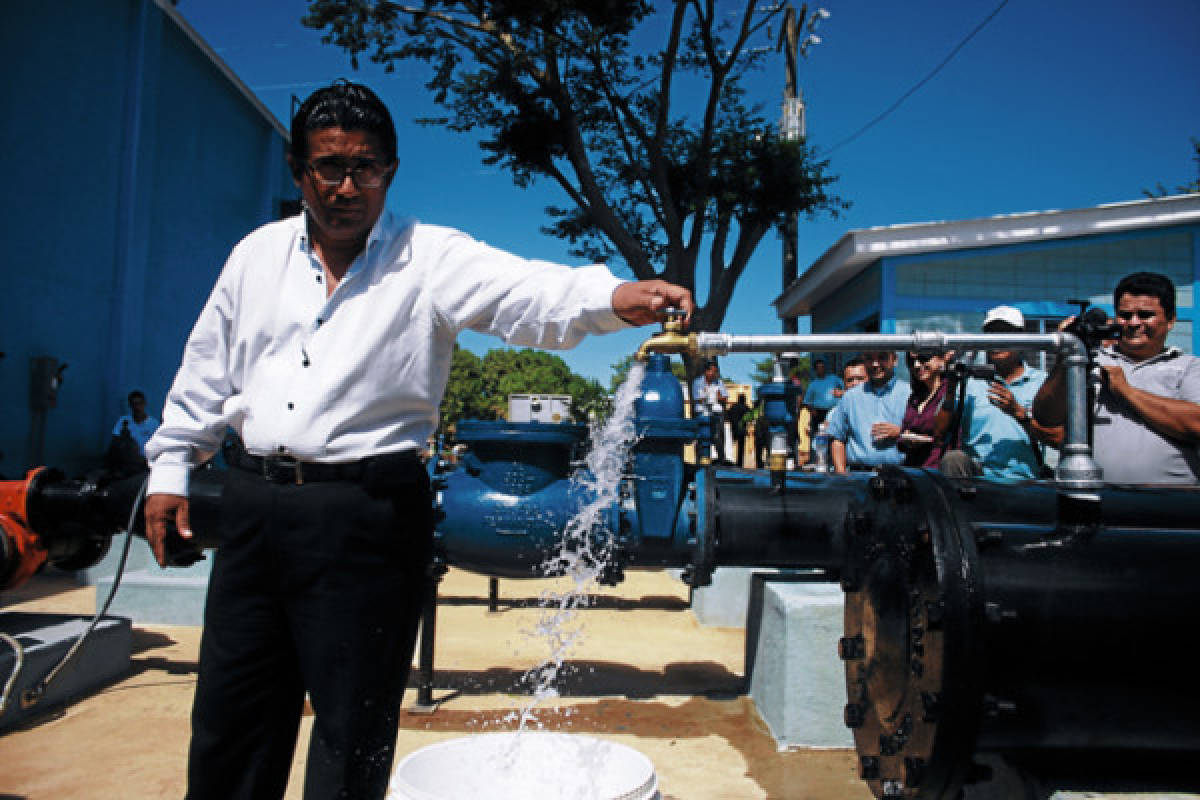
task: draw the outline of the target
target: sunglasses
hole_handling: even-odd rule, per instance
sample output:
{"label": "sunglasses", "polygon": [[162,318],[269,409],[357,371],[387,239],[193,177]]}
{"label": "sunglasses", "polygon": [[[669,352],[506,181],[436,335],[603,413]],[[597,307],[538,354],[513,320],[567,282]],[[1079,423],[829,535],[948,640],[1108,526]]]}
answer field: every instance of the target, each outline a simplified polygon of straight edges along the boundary
{"label": "sunglasses", "polygon": [[909,354],[906,358],[907,363],[910,365],[921,363],[928,363],[940,356],[934,354]]}

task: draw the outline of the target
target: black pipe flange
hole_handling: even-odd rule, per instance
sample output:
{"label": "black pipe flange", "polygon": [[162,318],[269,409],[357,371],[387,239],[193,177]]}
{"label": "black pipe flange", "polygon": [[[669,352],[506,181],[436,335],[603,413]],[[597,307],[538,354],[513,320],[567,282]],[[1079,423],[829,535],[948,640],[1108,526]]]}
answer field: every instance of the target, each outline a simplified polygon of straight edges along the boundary
{"label": "black pipe flange", "polygon": [[953,798],[965,781],[977,734],[979,701],[978,656],[969,633],[977,613],[978,591],[973,574],[977,561],[961,539],[937,480],[926,473],[886,468],[870,480],[867,510],[854,515],[845,586],[845,634],[838,647],[845,666],[848,699],[843,718],[853,732],[860,761],[860,774],[878,798]]}

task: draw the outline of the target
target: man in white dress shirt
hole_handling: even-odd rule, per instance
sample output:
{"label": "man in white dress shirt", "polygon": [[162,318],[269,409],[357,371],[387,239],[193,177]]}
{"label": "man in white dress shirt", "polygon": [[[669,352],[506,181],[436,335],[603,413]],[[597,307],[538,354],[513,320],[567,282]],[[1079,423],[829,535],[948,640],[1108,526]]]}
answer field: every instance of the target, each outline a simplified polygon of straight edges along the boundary
{"label": "man in white dress shirt", "polygon": [[305,781],[305,798],[380,798],[387,791],[400,705],[412,656],[432,538],[432,496],[418,453],[435,428],[457,334],[468,327],[522,346],[571,347],[585,335],[654,322],[666,306],[695,309],[690,291],[661,281],[619,282],[602,265],[576,269],[518,258],[448,229],[392,217],[383,206],[397,167],[395,130],[386,108],[368,88],[340,81],[309,96],[293,118],[289,164],[306,212],[255,230],[235,247],[187,343],[158,431],[146,447],[151,467],[146,514],[148,537],[161,564],[168,521],[188,537],[188,479],[191,468],[217,448],[228,425],[239,431],[246,448],[228,472],[221,513],[223,543],[215,558],[206,605],[188,768],[188,798],[262,798],[283,796],[306,691],[315,716]]}

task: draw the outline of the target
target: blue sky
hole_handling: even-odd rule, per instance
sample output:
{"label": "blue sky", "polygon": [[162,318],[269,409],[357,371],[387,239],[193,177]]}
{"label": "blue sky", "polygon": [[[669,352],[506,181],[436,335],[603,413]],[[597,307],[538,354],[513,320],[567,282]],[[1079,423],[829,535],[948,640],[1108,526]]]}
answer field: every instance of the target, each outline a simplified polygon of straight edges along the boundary
{"label": "blue sky", "polygon": [[[832,13],[819,30],[823,41],[801,65],[801,85],[808,108],[808,141],[829,152],[831,172],[841,177],[835,190],[854,205],[842,218],[801,222],[798,253],[802,271],[848,230],[876,226],[1080,207],[1137,199],[1157,182],[1172,187],[1197,179],[1189,137],[1200,137],[1200,0],[1151,0],[1138,4],[1100,0],[918,0],[903,3],[830,0],[822,5]],[[393,111],[401,143],[400,170],[389,197],[389,208],[425,221],[460,228],[483,240],[525,256],[570,262],[565,245],[540,233],[545,205],[565,202],[555,186],[515,187],[506,173],[483,165],[475,139],[413,124],[415,118],[437,112],[423,87],[427,74],[423,64],[400,64],[392,75],[367,62],[355,73],[343,51],[321,44],[319,34],[298,24],[307,3],[289,1],[180,0],[178,10],[275,114],[286,123],[293,100],[341,76],[373,86]],[[780,241],[769,234],[740,283],[722,329],[735,333],[778,333],[781,327],[769,304],[780,291]],[[563,356],[575,371],[608,382],[611,364],[636,348],[648,333],[642,330],[591,339]],[[997,14],[945,67],[882,120],[850,142],[840,145],[926,77],[970,32],[999,7]],[[771,68],[748,81],[773,119],[783,92],[782,55]],[[721,363],[726,376],[742,380],[749,375],[754,356],[730,356]],[[502,343],[470,333],[460,341],[479,353]]]}

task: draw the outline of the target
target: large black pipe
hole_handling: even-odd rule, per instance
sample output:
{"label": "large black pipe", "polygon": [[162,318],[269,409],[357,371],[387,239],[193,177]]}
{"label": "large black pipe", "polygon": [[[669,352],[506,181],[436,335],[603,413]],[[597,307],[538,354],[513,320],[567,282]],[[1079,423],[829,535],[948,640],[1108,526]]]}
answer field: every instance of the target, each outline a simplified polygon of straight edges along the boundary
{"label": "large black pipe", "polygon": [[953,798],[971,776],[974,756],[988,752],[1054,788],[1196,790],[1200,785],[1193,766],[1200,755],[1200,695],[1194,692],[1193,670],[1182,654],[1200,612],[1196,576],[1200,566],[1200,490],[1108,487],[1089,496],[1061,494],[1046,484],[955,483],[923,471],[886,470],[875,480],[873,494],[849,549],[842,585],[847,589],[846,633],[841,646],[847,677],[846,721],[854,730],[862,774],[879,797]]}
{"label": "large black pipe", "polygon": [[[49,562],[62,569],[81,569],[95,564],[106,553],[114,534],[124,530],[131,520],[135,535],[145,537],[142,490],[146,477],[144,473],[116,480],[103,478],[67,479],[51,470],[31,487],[28,502],[29,524],[47,550]],[[219,545],[219,501],[224,483],[221,471],[203,468],[194,471],[191,477],[189,495],[190,523],[195,537],[185,541],[171,525],[166,544],[169,565],[186,566],[203,557],[203,551]]]}
{"label": "large black pipe", "polygon": [[773,487],[762,473],[745,473],[743,477],[723,472],[718,479],[716,503],[717,532],[713,556],[715,566],[730,566],[822,569],[834,575],[840,572],[845,558],[846,524],[853,520],[852,509],[862,504],[866,495],[866,475],[857,479],[825,475],[798,478],[793,475],[782,489]]}

